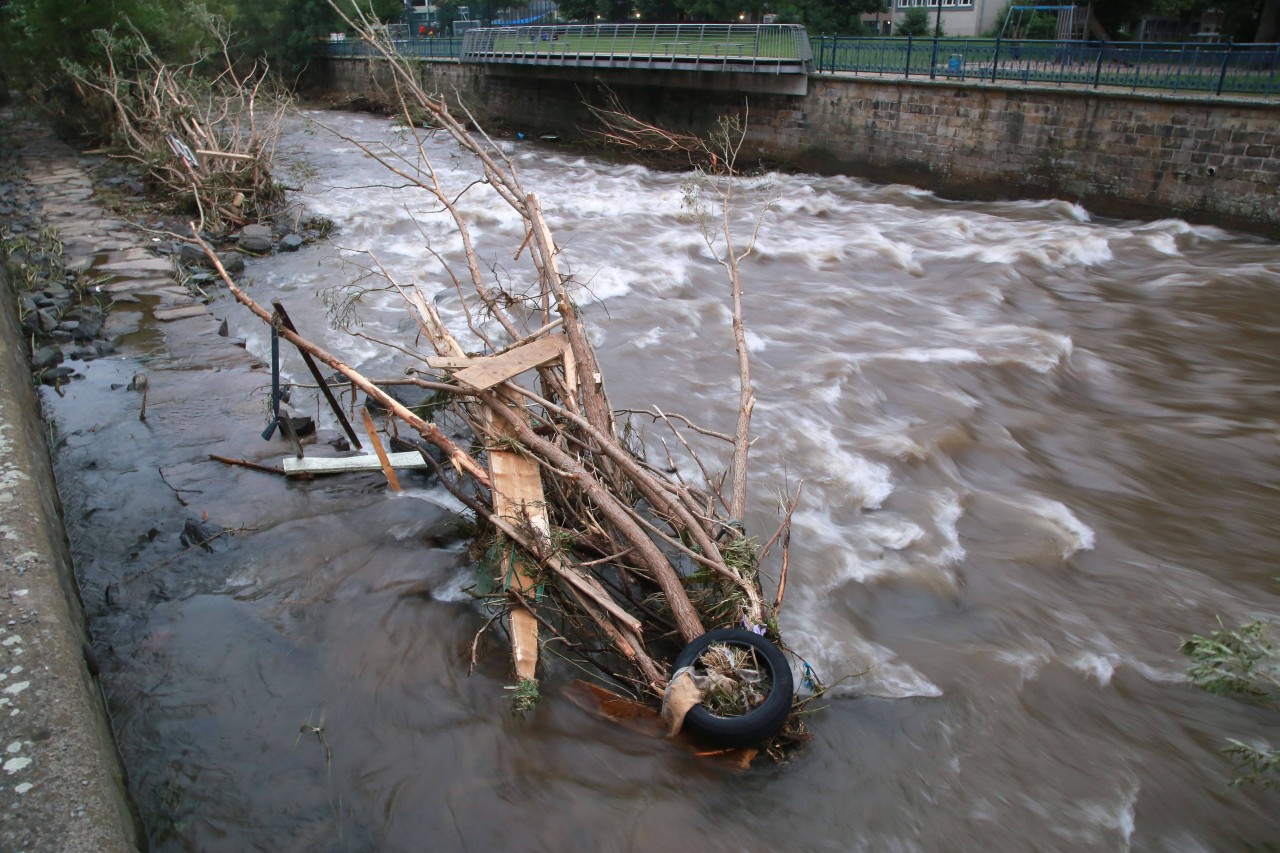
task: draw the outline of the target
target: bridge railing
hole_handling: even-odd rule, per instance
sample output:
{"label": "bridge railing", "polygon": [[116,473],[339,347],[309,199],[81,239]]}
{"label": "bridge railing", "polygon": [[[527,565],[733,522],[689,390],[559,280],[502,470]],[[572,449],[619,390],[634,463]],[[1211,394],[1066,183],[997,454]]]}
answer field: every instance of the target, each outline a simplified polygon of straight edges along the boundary
{"label": "bridge railing", "polygon": [[1094,87],[1114,87],[1174,92],[1270,96],[1280,93],[1280,44],[1118,43],[992,39],[848,37],[822,36],[812,40],[817,72],[850,72],[886,76]]}
{"label": "bridge railing", "polygon": [[[405,57],[428,59],[457,60],[461,53],[463,37],[407,37],[393,39],[391,43],[398,54]],[[369,43],[357,38],[348,38],[335,41],[327,41],[319,43],[317,50],[318,55],[339,58],[353,58],[380,55]]]}
{"label": "bridge railing", "polygon": [[812,72],[813,62],[810,41],[803,27],[794,25],[680,24],[625,24],[571,25],[513,26],[476,29],[466,32],[460,58],[462,62],[510,62],[514,63],[612,65],[659,67],[664,66],[735,70],[764,70]]}

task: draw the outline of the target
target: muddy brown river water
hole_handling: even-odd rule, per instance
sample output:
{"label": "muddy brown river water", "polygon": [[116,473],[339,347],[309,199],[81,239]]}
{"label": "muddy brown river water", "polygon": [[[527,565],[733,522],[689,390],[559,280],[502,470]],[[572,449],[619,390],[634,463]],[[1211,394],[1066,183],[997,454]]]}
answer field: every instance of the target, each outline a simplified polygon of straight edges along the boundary
{"label": "muddy brown river water", "polygon": [[[562,695],[575,670],[552,660],[538,709],[524,720],[509,714],[508,664],[496,639],[468,678],[467,649],[486,617],[462,593],[473,570],[454,501],[419,474],[394,496],[377,474],[294,482],[207,462],[208,452],[277,462],[286,446],[264,441],[266,376],[218,338],[174,345],[142,310],[118,357],[92,363],[65,398],[47,397],[58,426],[60,485],[119,742],[155,849],[250,851],[635,851],[1228,850],[1280,844],[1280,794],[1232,787],[1225,738],[1280,743],[1280,714],[1188,687],[1179,641],[1217,626],[1280,616],[1276,553],[1280,534],[1280,247],[1271,242],[1178,221],[1105,222],[1066,202],[963,203],[855,179],[773,175],[778,199],[744,272],[757,393],[753,534],[772,531],[778,490],[805,480],[781,625],[787,640],[828,683],[844,679],[812,726],[816,738],[787,762],[735,774],[583,712]],[[539,192],[590,317],[615,406],[661,406],[727,430],[736,407],[733,355],[723,280],[681,204],[681,177],[506,142],[529,189]],[[337,221],[331,241],[249,264],[252,294],[284,300],[297,326],[375,375],[394,376],[404,363],[327,327],[323,292],[355,277],[367,248],[463,329],[456,297],[421,248],[426,241],[451,255],[445,225],[346,143],[299,124],[287,139],[302,204]],[[494,263],[505,265],[523,237],[517,218],[471,192],[462,201]],[[370,294],[359,315],[370,335],[405,336],[403,312],[389,296]],[[254,356],[268,357],[267,330],[225,298],[214,305]],[[204,516],[234,532],[208,553],[179,543],[183,520]],[[325,112],[346,135],[403,144],[382,119]],[[146,423],[138,422],[138,395],[113,387],[142,370],[152,378]],[[469,168],[442,139],[428,145],[461,188]],[[307,373],[294,358],[284,370],[300,382]]]}

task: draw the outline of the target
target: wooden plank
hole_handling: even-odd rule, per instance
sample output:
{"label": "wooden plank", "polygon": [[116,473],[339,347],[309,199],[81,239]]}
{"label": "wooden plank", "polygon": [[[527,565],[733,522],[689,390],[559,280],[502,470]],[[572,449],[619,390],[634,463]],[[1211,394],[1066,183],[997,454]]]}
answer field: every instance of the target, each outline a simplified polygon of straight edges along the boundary
{"label": "wooden plank", "polygon": [[210,310],[202,304],[191,305],[154,310],[153,317],[160,322],[169,322],[208,315]]}
{"label": "wooden plank", "polygon": [[490,471],[494,481],[494,507],[497,514],[520,527],[526,519],[541,537],[549,536],[549,526],[545,511],[545,502],[538,465],[536,461],[515,451],[489,449]]}
{"label": "wooden plank", "polygon": [[435,369],[450,370],[460,370],[476,364],[481,357],[455,356],[433,356],[427,358],[427,362],[428,366]]}
{"label": "wooden plank", "polygon": [[541,338],[515,348],[499,355],[473,359],[476,363],[457,372],[454,377],[460,383],[476,391],[486,390],[525,371],[559,358],[567,342],[561,335]]}
{"label": "wooden plank", "polygon": [[[344,457],[311,457],[300,459],[290,457],[283,460],[284,471],[288,474],[331,474],[357,472],[377,471],[383,469],[380,461],[375,455],[357,455]],[[429,467],[418,451],[403,452],[387,454],[388,461],[394,469],[424,469]]]}
{"label": "wooden plank", "polygon": [[[541,473],[536,461],[517,452],[491,448],[488,452],[494,509],[497,515],[517,527],[528,525],[544,541],[549,539],[550,532],[541,480]],[[538,622],[527,610],[517,607],[510,614],[513,659],[517,678],[536,680],[536,667],[538,655]],[[509,554],[503,561],[503,580],[507,589],[531,598],[536,592],[537,579],[519,559],[513,565]]]}
{"label": "wooden plank", "polygon": [[[545,512],[544,499],[537,463],[516,452],[490,449],[489,459],[495,513],[519,527],[527,522],[544,540],[548,536],[549,527]],[[538,624],[532,614],[522,608],[515,608],[510,614],[513,660],[517,677],[521,679],[535,679],[538,653]],[[531,597],[536,589],[536,579],[518,559],[513,566],[509,554],[503,561],[504,583],[507,589]]]}
{"label": "wooden plank", "polygon": [[401,487],[392,467],[367,407],[361,406],[361,412],[365,428],[375,452],[381,468],[388,481],[391,488],[397,492],[401,491]]}
{"label": "wooden plank", "polygon": [[536,681],[536,672],[538,653],[538,634],[539,626],[535,617],[528,611],[522,608],[516,608],[511,611],[510,618],[514,667],[518,679]]}
{"label": "wooden plank", "polygon": [[576,412],[578,408],[577,403],[578,384],[576,360],[574,356],[572,348],[566,345],[564,349],[563,365],[565,386],[574,401],[567,407]]}

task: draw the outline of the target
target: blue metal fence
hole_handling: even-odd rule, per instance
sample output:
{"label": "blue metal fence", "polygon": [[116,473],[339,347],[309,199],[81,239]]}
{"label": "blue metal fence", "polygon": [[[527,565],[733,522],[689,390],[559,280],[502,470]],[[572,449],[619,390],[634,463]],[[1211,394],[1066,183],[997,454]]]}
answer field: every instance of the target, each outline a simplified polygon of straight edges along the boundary
{"label": "blue metal fence", "polygon": [[813,52],[818,72],[850,72],[884,76],[1091,87],[1112,87],[1173,92],[1269,96],[1280,94],[1280,44],[1120,43],[994,39],[846,37],[824,36],[813,39]]}
{"label": "blue metal fence", "polygon": [[[395,50],[400,56],[425,59],[456,60],[461,56],[463,37],[420,37],[418,38],[399,38],[392,41]],[[358,38],[347,38],[342,40],[322,42],[318,48],[319,54],[326,57],[347,58],[366,57],[380,55],[370,44]]]}

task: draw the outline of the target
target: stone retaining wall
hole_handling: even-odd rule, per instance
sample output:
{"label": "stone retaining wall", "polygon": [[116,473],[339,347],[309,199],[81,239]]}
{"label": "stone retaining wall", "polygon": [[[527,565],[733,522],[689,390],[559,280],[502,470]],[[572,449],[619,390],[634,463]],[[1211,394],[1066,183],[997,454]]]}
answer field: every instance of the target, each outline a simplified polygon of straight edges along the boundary
{"label": "stone retaining wall", "polygon": [[0,849],[8,851],[64,851],[68,853],[124,853],[138,848],[139,837],[128,803],[123,776],[97,682],[85,661],[88,647],[83,614],[76,589],[38,401],[32,387],[26,340],[16,317],[15,297],[0,265],[0,763]]}
{"label": "stone retaining wall", "polygon": [[[808,95],[751,95],[621,83],[624,79],[645,80],[643,71],[628,78],[615,75],[608,84],[633,114],[675,130],[704,134],[727,112],[748,115],[748,155],[810,171],[856,175],[879,181],[912,183],[950,197],[989,199],[1061,198],[1080,203],[1097,214],[1144,219],[1175,217],[1280,237],[1280,154],[1280,104],[1102,92],[818,75],[810,77]],[[427,89],[463,99],[484,123],[575,141],[595,124],[582,99],[604,100],[601,78],[589,69],[549,69],[436,63],[419,65]],[[383,63],[367,60],[330,60],[331,87],[337,94],[388,96],[390,89]]]}
{"label": "stone retaining wall", "polygon": [[1176,217],[1280,236],[1280,207],[1275,200],[1280,183],[1280,105],[1249,104],[1081,91],[893,83],[815,78],[803,105],[803,125],[778,128],[779,149],[801,152],[804,159],[840,171],[915,184],[941,193],[981,198],[1052,197],[1072,200],[1099,214],[1148,219]]}

